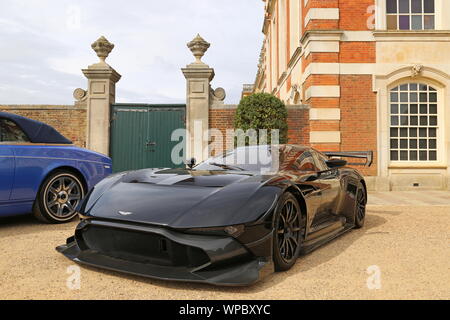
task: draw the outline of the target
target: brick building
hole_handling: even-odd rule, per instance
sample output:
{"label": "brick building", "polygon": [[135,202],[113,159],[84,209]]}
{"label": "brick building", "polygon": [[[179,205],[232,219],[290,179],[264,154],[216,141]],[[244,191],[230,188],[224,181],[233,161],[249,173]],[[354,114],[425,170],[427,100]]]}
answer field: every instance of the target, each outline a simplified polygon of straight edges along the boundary
{"label": "brick building", "polygon": [[253,91],[273,93],[288,104],[309,106],[309,119],[303,120],[309,127],[309,143],[320,150],[362,151],[371,150],[375,151],[375,164],[364,171],[372,188],[380,190],[395,189],[431,188],[444,189],[450,186],[450,1],[444,0],[266,0],[263,30],[265,37]]}

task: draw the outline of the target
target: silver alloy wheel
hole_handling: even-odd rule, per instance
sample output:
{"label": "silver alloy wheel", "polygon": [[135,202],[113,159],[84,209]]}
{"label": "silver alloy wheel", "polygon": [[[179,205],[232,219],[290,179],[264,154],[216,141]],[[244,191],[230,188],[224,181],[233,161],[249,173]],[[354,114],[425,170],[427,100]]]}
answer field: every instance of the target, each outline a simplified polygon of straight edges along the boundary
{"label": "silver alloy wheel", "polygon": [[84,193],[81,183],[77,177],[68,173],[63,173],[56,176],[48,183],[44,192],[44,205],[47,212],[53,218],[58,221],[64,221],[69,220],[76,215],[76,208],[85,194]]}

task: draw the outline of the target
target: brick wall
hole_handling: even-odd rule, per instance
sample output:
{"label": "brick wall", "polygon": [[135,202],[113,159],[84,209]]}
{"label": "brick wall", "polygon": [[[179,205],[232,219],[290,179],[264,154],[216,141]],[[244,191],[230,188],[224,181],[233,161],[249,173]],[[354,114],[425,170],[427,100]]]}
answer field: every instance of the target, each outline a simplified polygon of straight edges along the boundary
{"label": "brick wall", "polygon": [[356,31],[368,30],[368,22],[372,21],[371,18],[374,13],[369,8],[375,4],[375,0],[347,0],[345,1],[339,1],[340,16],[339,25],[339,29],[345,30]]}
{"label": "brick wall", "polygon": [[[288,106],[288,117],[287,121],[288,125],[288,143],[292,144],[309,145],[309,134],[310,130],[309,125],[309,108],[306,106]],[[231,149],[233,145],[233,139],[226,140],[226,133],[227,129],[234,129],[234,120],[236,109],[228,107],[224,109],[210,109],[209,120],[210,128],[218,129],[221,131],[224,138],[223,144],[225,145],[227,150]],[[213,147],[217,147],[219,145],[212,143]]]}
{"label": "brick wall", "polygon": [[292,144],[305,145],[309,145],[310,124],[309,123],[309,108],[305,106],[288,106],[288,120],[287,118],[288,126],[288,143]]}
{"label": "brick wall", "polygon": [[[222,144],[224,149],[228,150],[232,149],[234,140],[227,137],[226,133],[227,129],[234,129],[234,119],[236,111],[236,106],[230,106],[223,109],[210,109],[209,116],[209,125],[211,129],[216,129],[220,130],[223,136],[223,142],[213,143],[216,141],[211,141],[213,142],[212,146],[218,150],[220,149],[220,144]],[[216,154],[220,152],[213,152],[213,155],[218,155]]]}
{"label": "brick wall", "polygon": [[85,147],[86,143],[86,131],[87,121],[86,108],[85,106],[53,105],[0,105],[0,111],[17,114],[29,118],[46,123],[53,127],[70,140],[72,140],[75,145],[81,147]]}
{"label": "brick wall", "polygon": [[377,175],[377,163],[376,159],[377,141],[377,125],[376,102],[376,94],[372,90],[372,75],[341,75],[340,79],[341,87],[341,95],[340,104],[342,120],[341,121],[341,149],[344,151],[359,151],[374,150],[375,154],[374,164],[369,168],[358,168],[364,175]]}
{"label": "brick wall", "polygon": [[[305,8],[304,4],[304,0],[300,2],[304,8],[302,11],[303,15],[302,20],[303,26],[304,24],[305,18],[308,12],[312,8],[339,8],[339,0],[309,0]],[[304,31],[315,30],[335,30],[339,29],[339,20],[330,20],[322,19],[316,20],[312,19],[305,28]]]}
{"label": "brick wall", "polygon": [[339,63],[376,63],[376,47],[375,42],[341,42],[340,45]]}

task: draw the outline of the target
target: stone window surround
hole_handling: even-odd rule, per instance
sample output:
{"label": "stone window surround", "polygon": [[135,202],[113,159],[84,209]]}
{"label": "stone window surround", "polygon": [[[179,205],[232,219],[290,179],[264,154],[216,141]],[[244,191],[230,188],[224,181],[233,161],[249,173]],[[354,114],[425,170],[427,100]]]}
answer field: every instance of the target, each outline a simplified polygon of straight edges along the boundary
{"label": "stone window surround", "polygon": [[[393,71],[384,75],[374,75],[374,89],[378,92],[377,99],[377,122],[379,135],[378,142],[378,176],[389,176],[389,172],[396,169],[408,169],[412,168],[423,169],[445,169],[449,168],[450,152],[450,148],[447,148],[450,132],[447,128],[450,127],[450,76],[436,69],[424,66],[421,71],[420,75],[412,78],[411,73],[412,66],[407,66]],[[389,153],[390,149],[390,136],[389,132],[390,126],[390,101],[389,96],[390,90],[401,84],[410,82],[421,82],[433,86],[438,92],[438,113],[439,121],[438,144],[438,161],[429,162],[397,161],[391,162]]]}
{"label": "stone window surround", "polygon": [[[435,129],[438,135],[440,132],[440,121],[437,121],[436,126],[428,122],[428,117],[431,116],[438,118],[442,118],[442,114],[436,113],[432,113],[427,109],[427,113],[423,113],[421,107],[424,103],[427,107],[431,104],[439,106],[440,101],[431,102],[427,92],[438,94],[435,88],[427,83],[417,82],[413,79],[407,81],[403,81],[396,87],[389,89],[390,97],[391,117],[397,117],[398,123],[393,125],[391,119],[391,129],[396,128],[398,132],[402,129],[406,129],[408,133],[406,137],[402,137],[400,133],[394,137],[391,134],[391,142],[396,140],[397,144],[396,148],[391,145],[391,153],[396,152],[398,159],[394,161],[391,154],[391,161],[397,163],[419,161],[428,162],[432,163],[439,160],[438,158],[425,160],[420,159],[420,152],[426,152],[427,158],[430,157],[430,152],[436,152],[440,150],[439,145],[432,148],[429,147],[430,140],[434,140],[439,143],[438,136],[430,137],[427,129]],[[427,94],[426,101],[421,101],[421,95],[420,86],[423,85],[429,87],[432,91],[426,90]],[[417,118],[417,124],[411,124],[408,118],[408,124],[402,124],[400,120],[403,116]],[[409,132],[411,128],[417,130],[417,134],[415,138],[411,137]],[[425,128],[428,134],[424,137],[420,137],[419,130]],[[427,140],[427,147],[424,149],[420,147],[420,140]],[[413,92],[417,95],[417,102],[410,101],[410,97]],[[423,115],[427,117],[427,123],[425,127],[421,123]],[[417,113],[410,112],[412,105],[417,105]],[[406,93],[408,101],[401,101],[401,95]],[[407,152],[407,159],[401,159],[401,152]],[[392,101],[392,93],[398,94],[397,101]],[[412,151],[416,153],[417,159],[410,159]],[[401,146],[401,140],[408,142],[406,148]],[[392,113],[392,105],[397,105],[397,111]],[[411,140],[415,140],[417,144],[414,148],[411,145]],[[418,90],[411,90],[410,85],[416,85]],[[407,111],[401,109],[402,104],[407,106]],[[402,85],[407,85],[406,89],[401,90]],[[438,108],[437,111],[443,111]]]}

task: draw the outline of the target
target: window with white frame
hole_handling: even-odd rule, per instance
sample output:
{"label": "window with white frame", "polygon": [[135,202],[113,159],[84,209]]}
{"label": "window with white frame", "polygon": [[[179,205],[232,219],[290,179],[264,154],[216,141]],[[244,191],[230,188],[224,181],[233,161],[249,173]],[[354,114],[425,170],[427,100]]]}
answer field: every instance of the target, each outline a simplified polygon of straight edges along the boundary
{"label": "window with white frame", "polygon": [[437,90],[429,85],[421,83],[408,83],[397,86],[390,91],[390,161],[437,161],[438,129],[438,99]]}
{"label": "window with white frame", "polygon": [[435,29],[435,0],[386,0],[386,10],[387,30],[431,30]]}

